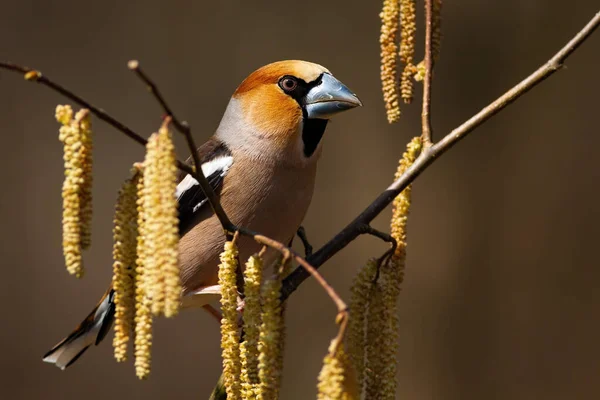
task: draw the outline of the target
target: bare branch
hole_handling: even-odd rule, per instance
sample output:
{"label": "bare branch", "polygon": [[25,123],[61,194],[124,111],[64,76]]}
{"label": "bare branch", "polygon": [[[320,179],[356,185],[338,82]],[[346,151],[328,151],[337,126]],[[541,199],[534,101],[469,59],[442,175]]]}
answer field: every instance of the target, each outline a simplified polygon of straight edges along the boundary
{"label": "bare branch", "polygon": [[51,80],[40,72],[36,70],[8,62],[0,62],[0,69],[4,69],[22,73],[26,80],[36,82],[46,86],[59,93],[85,108],[89,109],[94,115],[125,134],[129,137],[142,145],[146,145],[146,139],[139,135],[129,128],[108,114],[103,110],[96,107],[63,86]]}
{"label": "bare branch", "polygon": [[293,251],[293,250],[279,242],[267,237],[241,228],[240,231],[244,235],[253,237],[256,242],[272,248],[280,252],[285,257],[293,259],[301,265],[309,274],[313,276],[326,292],[335,304],[339,313],[344,312],[348,309],[345,303],[333,288],[327,282],[318,271],[303,258]]}
{"label": "bare branch", "polygon": [[[101,109],[96,107],[87,101],[63,86],[57,83],[44,75],[39,71],[12,63],[0,61],[0,69],[9,70],[23,74],[26,80],[39,83],[63,95],[81,106],[90,110],[97,118],[101,119],[138,143],[145,146],[147,142],[147,140],[119,121]],[[193,173],[192,167],[178,160],[177,165],[179,169],[188,173]]]}
{"label": "bare branch", "polygon": [[[399,193],[411,183],[432,163],[464,137],[493,116],[561,68],[564,62],[600,25],[600,11],[574,36],[574,37],[547,62],[525,79],[475,115],[448,134],[436,144],[424,149],[421,154],[402,176],[385,190],[357,217],[333,238],[306,260],[317,269],[338,252],[344,248],[360,234],[360,226],[368,224],[388,206]],[[310,276],[305,270],[297,267],[283,282],[282,296],[285,300],[303,281]]]}

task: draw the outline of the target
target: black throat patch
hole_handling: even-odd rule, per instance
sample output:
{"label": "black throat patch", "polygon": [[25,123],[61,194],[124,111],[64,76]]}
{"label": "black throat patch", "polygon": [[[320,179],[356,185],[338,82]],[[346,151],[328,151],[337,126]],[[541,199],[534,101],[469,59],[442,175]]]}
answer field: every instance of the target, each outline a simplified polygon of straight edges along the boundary
{"label": "black throat patch", "polygon": [[304,146],[304,155],[308,158],[312,156],[321,140],[325,131],[328,121],[329,120],[323,119],[312,119],[304,118],[303,124],[302,137],[303,142]]}

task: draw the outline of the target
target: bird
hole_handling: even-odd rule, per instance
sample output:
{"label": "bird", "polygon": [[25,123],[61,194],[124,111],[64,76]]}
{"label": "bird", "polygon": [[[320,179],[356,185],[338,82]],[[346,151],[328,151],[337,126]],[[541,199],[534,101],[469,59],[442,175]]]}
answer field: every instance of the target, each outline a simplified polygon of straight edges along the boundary
{"label": "bird", "polygon": [[[322,152],[324,134],[330,119],[343,112],[363,105],[358,97],[322,65],[300,60],[286,60],[268,64],[251,73],[237,88],[231,97],[215,133],[197,151],[203,173],[218,196],[220,203],[234,225],[244,227],[284,243],[291,243],[309,207],[314,189],[317,164]],[[226,239],[219,221],[195,178],[188,174],[180,173],[175,195],[178,201],[179,231],[179,264],[182,287],[182,307],[187,308],[205,304],[207,300],[197,301],[203,295],[209,299],[219,295],[217,290],[219,257]],[[43,356],[43,361],[53,364],[63,370],[72,364],[92,345],[98,345],[111,328],[115,314],[114,290],[109,288],[96,306],[71,334],[61,341]],[[243,261],[260,250],[260,245],[250,238],[240,237],[238,241],[239,256]],[[265,261],[276,256],[273,251]]]}

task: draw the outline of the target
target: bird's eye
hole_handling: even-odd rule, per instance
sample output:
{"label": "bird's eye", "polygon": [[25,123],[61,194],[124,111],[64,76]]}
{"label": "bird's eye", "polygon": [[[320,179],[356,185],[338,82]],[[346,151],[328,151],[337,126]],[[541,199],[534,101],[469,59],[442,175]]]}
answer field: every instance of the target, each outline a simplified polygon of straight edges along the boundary
{"label": "bird's eye", "polygon": [[283,77],[279,82],[280,87],[284,90],[284,91],[289,92],[293,91],[297,86],[297,80],[292,77]]}

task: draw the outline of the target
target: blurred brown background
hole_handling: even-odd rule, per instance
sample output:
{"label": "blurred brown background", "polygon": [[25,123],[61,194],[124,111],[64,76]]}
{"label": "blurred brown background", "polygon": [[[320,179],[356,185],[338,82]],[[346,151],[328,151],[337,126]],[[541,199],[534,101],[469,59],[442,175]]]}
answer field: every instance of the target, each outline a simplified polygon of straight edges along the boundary
{"label": "blurred brown background", "polygon": [[[567,67],[486,124],[432,166],[416,184],[410,226],[408,269],[400,306],[400,399],[595,399],[600,397],[600,274],[598,248],[600,233],[598,135],[600,40],[599,31],[568,60]],[[337,118],[329,128],[314,200],[305,225],[315,247],[327,241],[389,184],[406,141],[419,132],[419,105],[405,109],[400,125],[387,125],[380,96],[378,49],[380,2],[338,0],[223,2],[173,1],[37,1],[3,2],[0,12],[0,58],[34,66],[146,135],[157,128],[162,113],[140,83],[126,68],[126,61],[134,57],[160,85],[175,111],[191,123],[199,143],[211,135],[234,88],[255,68],[278,59],[298,58],[322,63],[358,94],[366,106]],[[137,382],[131,364],[119,365],[113,360],[110,339],[90,351],[66,373],[41,362],[41,356],[85,316],[108,285],[111,274],[111,215],[117,189],[133,161],[142,157],[142,148],[100,121],[95,121],[94,247],[86,254],[87,276],[79,282],[64,272],[60,242],[62,161],[53,109],[66,100],[43,87],[23,82],[20,76],[0,71],[0,128],[2,132],[1,203],[2,280],[0,378],[3,399],[206,399],[219,374],[218,325],[202,312],[186,312],[175,320],[157,322],[152,376],[148,382]],[[542,64],[598,11],[598,1],[565,2],[532,0],[488,1],[447,2],[444,11],[444,41],[434,85],[433,118],[436,139],[450,130]],[[282,399],[312,399],[321,362],[334,331],[334,307],[313,281],[305,283],[289,302],[287,346]],[[362,261],[386,248],[374,239],[361,238],[329,262],[321,271],[346,298],[351,280]],[[376,223],[386,230],[389,210]]]}

